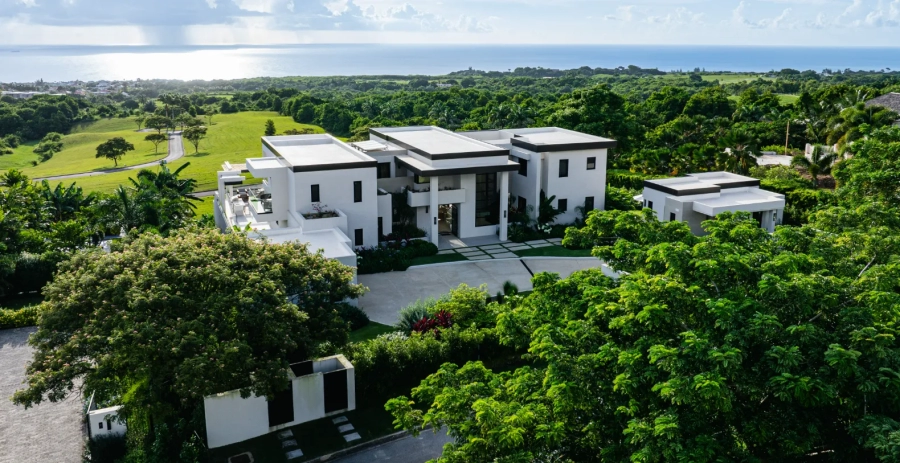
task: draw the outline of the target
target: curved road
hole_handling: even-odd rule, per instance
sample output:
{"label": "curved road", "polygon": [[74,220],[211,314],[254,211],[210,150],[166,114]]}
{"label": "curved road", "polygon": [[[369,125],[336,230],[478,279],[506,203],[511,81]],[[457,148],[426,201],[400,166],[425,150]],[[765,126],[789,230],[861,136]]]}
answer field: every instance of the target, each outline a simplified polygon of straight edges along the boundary
{"label": "curved road", "polygon": [[185,153],[181,136],[181,131],[168,132],[169,137],[168,142],[168,156],[161,160],[137,165],[98,171],[85,172],[79,173],[45,177],[37,177],[32,180],[39,181],[46,180],[50,181],[57,180],[63,180],[84,177],[90,177],[132,170],[137,170],[150,167],[161,164],[163,161],[170,163],[184,157]]}

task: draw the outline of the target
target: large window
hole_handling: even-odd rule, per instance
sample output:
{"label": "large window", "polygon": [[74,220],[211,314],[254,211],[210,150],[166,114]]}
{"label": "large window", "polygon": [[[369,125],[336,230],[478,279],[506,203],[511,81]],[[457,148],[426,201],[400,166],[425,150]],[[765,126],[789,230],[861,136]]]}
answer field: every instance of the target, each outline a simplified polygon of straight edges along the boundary
{"label": "large window", "polygon": [[569,171],[569,161],[566,159],[562,159],[560,160],[559,161],[559,176],[560,178],[564,177],[568,177]]}
{"label": "large window", "polygon": [[320,196],[320,189],[318,184],[313,184],[315,185],[311,185],[311,202],[319,202],[321,201]]}
{"label": "large window", "polygon": [[391,168],[390,163],[378,163],[377,166],[377,179],[386,178],[391,178]]}
{"label": "large window", "polygon": [[557,202],[557,209],[561,212],[567,212],[568,208],[567,201],[567,199],[558,199]]}
{"label": "large window", "polygon": [[589,170],[594,170],[596,167],[596,157],[589,157],[587,158],[587,162],[586,169]]}
{"label": "large window", "polygon": [[354,202],[358,203],[363,201],[362,200],[362,182],[360,181],[354,181],[353,185],[354,197]]}
{"label": "large window", "polygon": [[518,173],[519,175],[527,177],[528,175],[528,160],[520,158],[518,158],[519,167],[518,168]]}
{"label": "large window", "polygon": [[478,174],[476,177],[476,226],[486,226],[499,224],[500,201],[496,173],[489,173],[485,174]]}
{"label": "large window", "polygon": [[364,229],[355,229],[354,238],[355,246],[362,246],[364,245],[363,234]]}

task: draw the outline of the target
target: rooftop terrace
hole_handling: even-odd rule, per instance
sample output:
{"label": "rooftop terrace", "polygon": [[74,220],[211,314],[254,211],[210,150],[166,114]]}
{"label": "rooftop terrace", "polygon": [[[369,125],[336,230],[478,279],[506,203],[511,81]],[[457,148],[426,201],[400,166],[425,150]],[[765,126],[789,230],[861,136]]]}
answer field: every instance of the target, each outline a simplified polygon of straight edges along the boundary
{"label": "rooftop terrace", "polygon": [[329,135],[298,135],[290,136],[262,137],[263,143],[272,153],[281,158],[296,172],[338,169],[347,168],[375,167],[376,161],[370,157],[349,147],[339,140]]}

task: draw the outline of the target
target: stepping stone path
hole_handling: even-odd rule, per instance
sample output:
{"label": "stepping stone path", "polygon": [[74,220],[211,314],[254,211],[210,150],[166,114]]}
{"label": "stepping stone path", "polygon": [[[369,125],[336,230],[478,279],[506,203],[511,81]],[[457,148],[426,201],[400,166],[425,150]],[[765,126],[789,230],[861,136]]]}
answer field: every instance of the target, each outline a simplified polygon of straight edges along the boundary
{"label": "stepping stone path", "polygon": [[355,430],[354,426],[349,421],[345,416],[341,416],[336,418],[332,420],[333,424],[337,426],[339,434],[340,432],[347,443],[361,439],[360,433],[356,432],[350,432]]}
{"label": "stepping stone path", "polygon": [[[281,442],[282,449],[288,449],[299,446],[295,438],[294,440],[293,432],[289,429],[281,432],[277,435]],[[287,460],[298,458],[303,456],[302,449],[296,448],[286,452],[285,455]]]}
{"label": "stepping stone path", "polygon": [[488,245],[448,249],[439,251],[437,255],[444,255],[459,254],[471,261],[478,261],[494,259],[516,259],[520,257],[513,253],[519,251],[542,248],[561,245],[562,238],[552,238],[550,239],[533,240],[524,243],[506,242]]}

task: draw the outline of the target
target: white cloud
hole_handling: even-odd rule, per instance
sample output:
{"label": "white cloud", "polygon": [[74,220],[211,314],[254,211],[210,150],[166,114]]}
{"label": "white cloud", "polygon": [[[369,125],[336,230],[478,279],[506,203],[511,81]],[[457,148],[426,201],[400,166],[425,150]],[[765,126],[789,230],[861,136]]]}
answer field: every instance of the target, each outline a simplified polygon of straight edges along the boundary
{"label": "white cloud", "polygon": [[36,0],[15,0],[15,3],[23,5],[27,7],[33,7],[37,6]]}
{"label": "white cloud", "polygon": [[649,23],[670,26],[680,26],[690,24],[702,24],[705,16],[703,13],[695,13],[684,7],[679,7],[673,12],[665,15],[657,16],[648,16],[645,20]]}
{"label": "white cloud", "polygon": [[777,16],[773,18],[765,18],[758,20],[751,20],[746,17],[746,6],[744,1],[742,0],[732,13],[732,21],[735,23],[746,26],[753,29],[778,28],[781,27],[792,10],[791,8],[786,8]]}
{"label": "white cloud", "polygon": [[215,0],[205,0],[209,8],[213,9],[217,8],[217,1]]}

